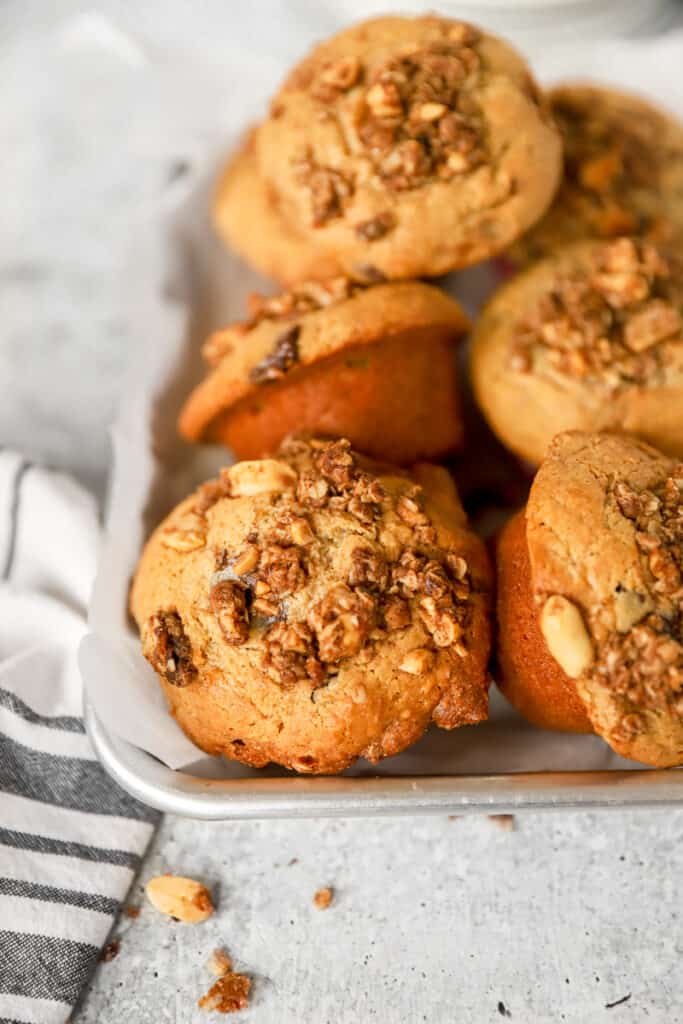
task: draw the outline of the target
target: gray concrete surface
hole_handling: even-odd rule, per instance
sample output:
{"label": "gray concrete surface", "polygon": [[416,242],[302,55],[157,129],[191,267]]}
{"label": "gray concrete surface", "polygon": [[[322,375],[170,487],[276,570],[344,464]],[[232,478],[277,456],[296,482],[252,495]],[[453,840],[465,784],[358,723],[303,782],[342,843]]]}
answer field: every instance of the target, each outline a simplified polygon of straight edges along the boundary
{"label": "gray concrete surface", "polygon": [[[218,914],[196,929],[174,924],[144,905],[138,920],[122,919],[120,956],[99,968],[73,1024],[183,1024],[206,1019],[195,1006],[210,981],[204,962],[215,945],[224,945],[254,978],[254,1004],[243,1018],[258,1024],[473,1023],[509,1019],[527,1023],[683,1021],[681,899],[683,813],[639,811],[635,813],[531,815],[518,819],[516,832],[504,832],[485,819],[418,819],[204,824],[166,819],[140,879],[165,870],[193,875],[211,884],[217,896]],[[165,195],[178,173],[194,174],[208,153],[221,144],[237,103],[246,121],[258,108],[293,51],[334,22],[333,4],[189,2],[102,0],[93,7],[72,1],[6,0],[0,7],[0,314],[0,444],[16,445],[43,460],[72,471],[102,494],[108,466],[107,430],[119,394],[125,363],[140,343],[127,302],[128,244],[136,218]],[[328,883],[338,891],[334,905],[324,913],[312,909],[313,892]],[[183,61],[188,49],[200,55],[189,76]]]}
{"label": "gray concrete surface", "polygon": [[[253,1006],[242,1016],[255,1024],[479,1024],[507,1019],[525,1024],[612,1024],[650,1021],[674,1024],[683,1020],[681,997],[683,943],[679,886],[683,821],[682,813],[613,812],[606,814],[529,815],[517,819],[515,831],[507,832],[485,818],[445,818],[210,824],[166,819],[139,882],[161,871],[185,872],[210,884],[218,896],[217,914],[200,926],[184,926],[162,918],[135,889],[131,901],[143,907],[140,918],[120,924],[121,950],[115,961],[101,965],[74,1024],[196,1024],[208,1018],[195,1004],[211,982],[205,963],[214,946],[224,946],[254,979]],[[325,884],[334,886],[337,898],[326,912],[312,907],[313,892]],[[607,1005],[629,996],[627,1001],[610,1009]]]}

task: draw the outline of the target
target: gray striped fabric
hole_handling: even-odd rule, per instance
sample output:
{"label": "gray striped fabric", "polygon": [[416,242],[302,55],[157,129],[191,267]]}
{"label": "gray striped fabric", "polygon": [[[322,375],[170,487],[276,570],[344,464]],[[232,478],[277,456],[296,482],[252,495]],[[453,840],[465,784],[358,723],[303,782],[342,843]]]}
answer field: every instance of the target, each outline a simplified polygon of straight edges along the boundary
{"label": "gray striped fabric", "polygon": [[94,569],[98,531],[96,508],[90,497],[66,477],[37,468],[14,453],[0,452],[0,1024],[61,1024],[66,1021],[105,944],[152,834],[157,815],[119,790],[96,762],[82,723],[80,681],[76,663],[76,647],[85,627],[85,607]]}

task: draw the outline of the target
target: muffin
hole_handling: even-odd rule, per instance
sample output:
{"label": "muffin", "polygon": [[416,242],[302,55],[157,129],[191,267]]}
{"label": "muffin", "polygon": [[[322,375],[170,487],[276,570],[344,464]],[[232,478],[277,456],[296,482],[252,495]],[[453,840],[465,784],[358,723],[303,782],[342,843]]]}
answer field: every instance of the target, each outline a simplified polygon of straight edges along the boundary
{"label": "muffin", "polygon": [[551,255],[558,247],[573,241],[612,238],[623,235],[638,235],[656,243],[680,245],[683,240],[683,124],[643,99],[603,87],[577,84],[556,87],[548,96],[551,110],[564,140],[565,165],[563,181],[548,212],[527,234],[511,247],[506,256],[513,265],[520,266]]}
{"label": "muffin", "polygon": [[[254,195],[261,189],[257,204],[272,211],[258,223],[275,223],[275,251],[263,258],[263,241],[250,237],[254,227],[238,212],[242,201],[239,173],[223,182],[213,213],[221,232],[237,250],[288,283],[298,270],[303,239],[316,251],[325,251],[349,274],[368,264],[389,278],[432,276],[472,264],[504,250],[545,212],[557,187],[561,170],[561,141],[524,61],[509,45],[462,22],[428,15],[424,17],[382,17],[353,26],[316,47],[287,77],[254,135]],[[288,259],[282,230],[292,231],[293,264]],[[314,277],[328,275],[324,260]]]}
{"label": "muffin", "polygon": [[212,335],[203,350],[212,369],[187,400],[179,419],[179,430],[187,440],[217,442],[229,446],[239,458],[250,459],[272,453],[290,432],[308,432],[332,437],[347,436],[358,449],[374,457],[401,464],[438,456],[460,447],[463,432],[453,347],[469,326],[460,306],[440,291],[420,282],[398,282],[367,286],[357,279],[337,278],[324,284],[309,282],[273,299],[253,301],[251,320]]}
{"label": "muffin", "polygon": [[614,241],[575,243],[515,277],[494,295],[476,327],[471,352],[471,369],[474,393],[486,417],[504,444],[531,463],[539,464],[552,437],[566,429],[619,430],[639,436],[671,455],[683,458],[683,268],[679,258],[643,242],[622,238]]}
{"label": "muffin", "polygon": [[336,258],[316,245],[304,234],[297,233],[293,226],[285,223],[278,208],[277,198],[272,190],[266,186],[258,174],[253,130],[233,156],[220,176],[215,192],[213,204],[213,223],[218,234],[238,251],[244,260],[263,275],[280,280],[285,285],[312,279],[323,280],[341,275],[341,268]]}
{"label": "muffin", "polygon": [[131,591],[131,608],[141,634],[144,655],[155,669],[173,715],[190,738],[203,750],[259,767],[273,761],[302,773],[340,772],[360,756],[375,762],[416,742],[431,721],[448,730],[486,718],[490,571],[484,545],[469,530],[454,484],[445,470],[423,463],[410,473],[371,462],[353,452],[348,441],[311,441],[288,441],[275,458],[237,463],[182,502],[157,529],[144,550]]}
{"label": "muffin", "polygon": [[598,733],[618,754],[646,764],[663,767],[683,764],[683,466],[643,443],[621,435],[576,432],[560,434],[553,442],[533,484],[525,511],[514,517],[501,534],[497,547],[499,685],[512,704],[533,723],[550,729]]}

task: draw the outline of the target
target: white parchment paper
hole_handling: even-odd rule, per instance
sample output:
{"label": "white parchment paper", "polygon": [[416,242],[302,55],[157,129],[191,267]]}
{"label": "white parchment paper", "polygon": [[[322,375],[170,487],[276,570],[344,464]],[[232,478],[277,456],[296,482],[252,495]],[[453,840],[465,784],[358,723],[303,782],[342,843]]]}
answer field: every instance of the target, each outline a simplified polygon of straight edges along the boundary
{"label": "white parchment paper", "polygon": [[[202,777],[249,776],[253,770],[206,756],[187,739],[167,712],[153,672],[142,656],[127,610],[130,581],[145,537],[172,506],[227,461],[226,451],[185,445],[177,436],[174,423],[184,398],[203,373],[198,347],[211,329],[243,316],[249,290],[273,290],[223,249],[211,232],[207,210],[211,181],[224,153],[207,153],[204,179],[178,180],[161,204],[138,226],[125,287],[137,342],[118,419],[112,431],[113,466],[106,529],[90,611],[90,630],[81,647],[80,661],[88,697],[102,722],[112,732],[156,756],[171,768],[188,767]],[[493,689],[489,723],[449,733],[433,729],[410,750],[371,769],[380,774],[452,774],[635,767],[614,755],[598,738],[554,734],[531,728]],[[591,78],[643,93],[682,116],[683,112],[683,33],[645,41],[611,41],[564,49],[541,48],[529,54],[541,82]],[[241,53],[242,75],[252,72],[248,104],[237,90],[225,133],[225,151],[232,146],[257,107],[258,75]],[[471,310],[476,310],[490,288],[491,276],[484,267],[460,275],[452,288]],[[185,63],[175,55],[174,75],[179,94],[184,76],[203,73],[189,58]],[[154,60],[147,60],[145,74],[156,75]],[[272,81],[272,55],[263,80]],[[369,765],[361,763],[349,772],[368,772]],[[226,125],[226,110],[220,109],[220,124]],[[266,87],[260,100],[265,108]]]}

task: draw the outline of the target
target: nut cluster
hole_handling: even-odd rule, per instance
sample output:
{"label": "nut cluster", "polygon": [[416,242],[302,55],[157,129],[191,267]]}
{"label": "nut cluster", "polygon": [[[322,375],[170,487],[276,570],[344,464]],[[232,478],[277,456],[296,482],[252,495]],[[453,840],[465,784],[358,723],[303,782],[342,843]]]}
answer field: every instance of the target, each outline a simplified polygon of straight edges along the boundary
{"label": "nut cluster", "polygon": [[649,582],[649,592],[642,617],[625,632],[612,633],[601,651],[596,671],[632,710],[628,710],[619,724],[625,738],[640,731],[641,721],[635,707],[654,710],[670,708],[683,715],[683,464],[678,464],[658,488],[637,490],[621,481],[614,486],[614,497],[622,514],[634,524],[636,541]]}
{"label": "nut cluster", "polygon": [[[215,551],[215,570],[209,584],[208,606],[223,642],[236,648],[256,639],[263,646],[262,668],[278,686],[289,687],[302,683],[314,690],[324,684],[342,660],[358,655],[366,646],[414,623],[421,624],[428,637],[427,646],[409,652],[400,667],[406,673],[419,674],[431,667],[437,649],[450,649],[456,657],[466,658],[465,636],[470,610],[471,584],[467,562],[458,553],[438,547],[436,532],[424,510],[421,487],[408,483],[399,494],[388,494],[378,477],[361,466],[348,441],[289,441],[277,459],[237,464],[197,493],[196,505],[205,517],[213,503],[224,498],[268,494],[271,500],[257,512],[250,529],[239,546]],[[154,644],[147,657],[171,685],[186,685],[197,677],[190,644],[177,611],[159,612],[151,625]],[[336,530],[337,516],[348,518],[349,527],[336,547],[327,530]],[[318,589],[322,572],[331,574],[326,591]],[[311,583],[313,599],[296,600]]]}
{"label": "nut cluster", "polygon": [[[311,96],[323,106],[322,116],[333,117],[341,97],[353,90],[350,127],[359,150],[369,159],[378,178],[391,191],[411,190],[433,180],[448,180],[471,171],[485,160],[481,115],[472,94],[482,63],[475,47],[480,34],[465,23],[442,23],[441,38],[419,49],[408,47],[404,52],[378,64],[364,64],[355,56],[325,63],[308,85]],[[345,203],[354,191],[354,178],[338,169],[318,164],[309,150],[296,158],[296,173],[309,192],[313,227],[319,227],[344,214]],[[384,236],[395,226],[394,217],[387,211],[356,226],[358,237],[371,241]]]}
{"label": "nut cluster", "polygon": [[671,259],[665,259],[652,245],[622,238],[599,248],[588,272],[576,269],[557,276],[552,289],[541,298],[533,312],[517,326],[511,350],[510,365],[518,372],[532,372],[534,365],[534,355],[542,353],[554,370],[569,376],[599,380],[612,390],[627,386],[653,384],[665,370],[668,356],[666,343],[681,340],[683,299]]}
{"label": "nut cluster", "polygon": [[391,190],[398,191],[416,188],[435,178],[445,180],[467,173],[484,161],[484,152],[479,111],[470,91],[480,68],[480,58],[473,47],[479,37],[475,30],[463,24],[452,26],[450,36],[423,49],[394,58],[368,71],[364,99],[357,127],[358,137],[372,160],[379,177]]}

